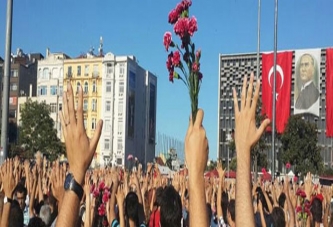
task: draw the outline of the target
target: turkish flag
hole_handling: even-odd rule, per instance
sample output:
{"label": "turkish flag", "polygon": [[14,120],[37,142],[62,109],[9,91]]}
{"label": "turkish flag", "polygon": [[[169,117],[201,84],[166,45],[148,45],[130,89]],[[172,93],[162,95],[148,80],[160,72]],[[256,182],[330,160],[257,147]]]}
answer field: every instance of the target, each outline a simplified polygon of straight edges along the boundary
{"label": "turkish flag", "polygon": [[[290,115],[290,108],[291,82],[292,64],[292,60],[293,52],[281,52],[277,54],[276,77],[276,129],[278,133],[282,133],[284,130]],[[273,88],[274,70],[274,57],[273,52],[269,54],[262,54],[262,114],[267,116],[272,121]]]}
{"label": "turkish flag", "polygon": [[333,49],[327,49],[326,52],[326,136],[329,137],[333,137]]}

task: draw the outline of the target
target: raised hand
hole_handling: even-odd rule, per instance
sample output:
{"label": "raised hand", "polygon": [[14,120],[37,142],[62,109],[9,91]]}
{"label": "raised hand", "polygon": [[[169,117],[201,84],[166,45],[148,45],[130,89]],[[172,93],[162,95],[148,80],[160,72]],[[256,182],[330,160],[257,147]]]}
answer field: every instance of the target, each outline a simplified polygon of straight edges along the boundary
{"label": "raised hand", "polygon": [[76,181],[82,185],[84,180],[85,173],[89,166],[93,158],[101,133],[103,122],[100,120],[97,125],[93,138],[89,139],[86,132],[84,127],[83,104],[83,97],[82,86],[79,87],[78,97],[78,101],[77,110],[75,110],[74,105],[74,95],[72,87],[68,81],[67,87],[67,91],[63,93],[63,109],[62,114],[60,114],[61,121],[63,134],[65,139],[66,148],[66,152],[69,164],[72,172]]}
{"label": "raised hand", "polygon": [[15,180],[13,173],[13,161],[10,159],[9,159],[2,165],[1,170],[1,177],[3,185],[3,189],[5,196],[11,199],[13,196],[13,192],[15,188],[16,185]]}
{"label": "raised hand", "polygon": [[199,109],[194,124],[192,124],[192,119],[189,120],[189,124],[187,132],[185,139],[185,157],[187,166],[189,171],[189,175],[202,176],[205,170],[207,163],[209,149],[208,148],[208,141],[206,137],[206,132],[202,125],[204,116],[203,110]]}
{"label": "raised hand", "polygon": [[265,119],[262,123],[259,128],[256,127],[256,123],[255,118],[257,101],[259,97],[260,86],[260,82],[258,79],[256,82],[256,86],[255,93],[252,99],[254,74],[252,72],[251,74],[250,82],[247,90],[247,77],[244,77],[243,86],[241,96],[241,104],[239,107],[238,103],[237,94],[235,89],[233,89],[234,106],[235,118],[235,136],[237,155],[238,153],[241,157],[245,151],[247,153],[243,155],[251,156],[249,152],[252,146],[255,145],[270,122],[269,119]]}
{"label": "raised hand", "polygon": [[57,160],[55,167],[54,165],[54,170],[52,174],[53,175],[51,179],[52,183],[51,189],[54,196],[61,204],[62,200],[65,190],[64,189],[65,174],[66,175],[65,171],[59,165],[58,161]]}

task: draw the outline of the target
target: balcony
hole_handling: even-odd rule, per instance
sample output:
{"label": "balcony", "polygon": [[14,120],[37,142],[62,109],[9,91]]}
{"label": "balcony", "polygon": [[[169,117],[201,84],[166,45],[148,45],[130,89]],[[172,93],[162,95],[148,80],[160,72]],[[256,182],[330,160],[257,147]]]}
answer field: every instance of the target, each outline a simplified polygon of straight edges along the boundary
{"label": "balcony", "polygon": [[68,72],[67,74],[66,72],[66,77],[68,78],[72,78],[73,74],[72,72]]}

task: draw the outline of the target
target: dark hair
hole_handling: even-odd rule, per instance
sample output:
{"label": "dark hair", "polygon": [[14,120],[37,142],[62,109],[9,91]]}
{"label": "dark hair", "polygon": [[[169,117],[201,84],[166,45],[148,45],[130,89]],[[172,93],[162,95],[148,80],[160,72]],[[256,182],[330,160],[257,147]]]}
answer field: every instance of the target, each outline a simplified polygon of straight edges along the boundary
{"label": "dark hair", "polygon": [[14,194],[19,193],[23,193],[26,197],[27,195],[27,190],[23,184],[22,183],[18,183],[14,190]]}
{"label": "dark hair", "polygon": [[222,192],[221,203],[223,218],[224,222],[228,224],[227,221],[227,212],[229,200],[228,194],[224,191]]}
{"label": "dark hair", "polygon": [[285,193],[282,192],[279,197],[278,200],[279,208],[280,206],[283,210],[284,207],[284,203],[285,204],[286,197]]}
{"label": "dark hair", "polygon": [[30,219],[29,222],[28,227],[46,227],[46,225],[42,220],[42,219],[38,217],[34,217]]}
{"label": "dark hair", "polygon": [[162,227],[170,227],[181,226],[182,212],[182,206],[181,199],[179,193],[175,190],[173,186],[167,186],[163,191],[161,206],[160,211],[160,223]]}
{"label": "dark hair", "polygon": [[[138,216],[139,208],[139,203],[137,194],[133,192],[129,192],[126,197],[125,200],[125,215],[127,220],[130,219],[136,223],[137,226],[139,223],[139,214]],[[128,224],[128,221],[127,222]]]}
{"label": "dark hair", "polygon": [[9,219],[8,220],[8,226],[15,227],[23,227],[24,225],[24,221],[23,212],[20,207],[18,202],[15,200],[14,199],[12,203],[11,203]]}
{"label": "dark hair", "polygon": [[208,217],[208,226],[210,226],[210,224],[212,217],[213,214],[212,213],[211,204],[207,203],[206,202],[206,206]]}
{"label": "dark hair", "polygon": [[156,190],[156,194],[155,195],[156,199],[154,203],[155,206],[160,206],[160,205],[162,201],[163,189],[162,187],[158,187]]}
{"label": "dark hair", "polygon": [[286,224],[284,212],[282,208],[278,207],[274,207],[272,211],[271,216],[272,223],[274,227],[285,227]]}
{"label": "dark hair", "polygon": [[259,204],[259,200],[260,200],[264,209],[264,210],[269,211],[267,203],[265,197],[261,188],[259,187],[256,188],[257,196],[257,204]]}
{"label": "dark hair", "polygon": [[232,221],[235,222],[235,199],[234,199],[230,200],[230,201],[228,205],[228,210],[230,214],[231,218]]}
{"label": "dark hair", "polygon": [[312,202],[311,208],[311,212],[313,217],[313,222],[317,222],[320,223],[322,222],[322,203],[318,198],[314,198]]}

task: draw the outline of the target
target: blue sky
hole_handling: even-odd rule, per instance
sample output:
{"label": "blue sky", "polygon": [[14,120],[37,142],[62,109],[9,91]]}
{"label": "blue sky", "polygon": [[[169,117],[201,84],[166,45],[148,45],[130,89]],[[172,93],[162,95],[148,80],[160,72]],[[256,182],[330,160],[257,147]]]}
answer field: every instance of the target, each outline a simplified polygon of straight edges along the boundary
{"label": "blue sky", "polygon": [[[48,46],[54,52],[64,52],[73,57],[85,52],[92,46],[98,49],[99,37],[103,35],[104,43],[104,50],[119,55],[135,55],[143,67],[155,73],[158,77],[157,131],[181,139],[185,137],[190,109],[190,104],[187,90],[181,82],[176,80],[174,84],[169,83],[167,71],[165,67],[166,53],[162,44],[162,40],[164,32],[173,28],[167,23],[168,12],[179,2],[175,0],[124,0],[120,1],[108,0],[60,0],[56,1],[46,0],[14,0],[13,29],[13,40],[12,47],[13,53],[20,46],[26,53],[33,52],[40,52],[45,55],[45,50]],[[236,53],[255,52],[257,47],[257,0],[194,0],[191,9],[191,14],[196,16],[198,21],[198,31],[194,37],[195,44],[202,50],[202,57],[201,68],[204,75],[200,97],[199,106],[205,110],[204,126],[207,132],[210,146],[210,158],[215,159],[217,151],[218,62],[219,53],[225,54]],[[278,49],[296,49],[333,46],[333,19],[332,14],[333,0],[279,0]],[[261,51],[269,51],[273,49],[274,0],[262,0],[261,43]],[[2,0],[0,4],[0,56],[4,57],[5,37],[6,1]]]}

